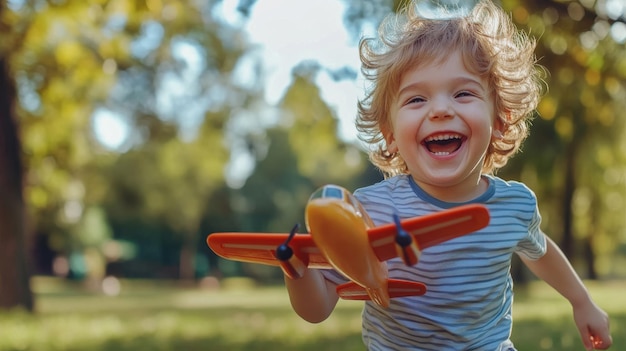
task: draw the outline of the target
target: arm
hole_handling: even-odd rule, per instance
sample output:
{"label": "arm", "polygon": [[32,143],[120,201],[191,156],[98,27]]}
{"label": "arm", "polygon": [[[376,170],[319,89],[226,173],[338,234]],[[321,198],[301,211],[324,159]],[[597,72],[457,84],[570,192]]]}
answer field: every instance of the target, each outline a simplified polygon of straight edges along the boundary
{"label": "arm", "polygon": [[300,317],[309,322],[314,323],[318,323],[324,321],[331,313],[334,309],[338,300],[338,296],[336,292],[336,286],[331,282],[324,278],[321,271],[316,269],[306,269],[302,278],[296,279],[291,279],[285,276],[285,282],[293,309]]}
{"label": "arm", "polygon": [[559,248],[550,238],[546,237],[546,254],[538,260],[531,260],[520,255],[526,266],[538,277],[542,279],[568,300],[572,306],[575,321],[587,350],[609,348],[612,343],[609,326],[609,319],[607,314],[594,303],[585,287],[567,259]]}

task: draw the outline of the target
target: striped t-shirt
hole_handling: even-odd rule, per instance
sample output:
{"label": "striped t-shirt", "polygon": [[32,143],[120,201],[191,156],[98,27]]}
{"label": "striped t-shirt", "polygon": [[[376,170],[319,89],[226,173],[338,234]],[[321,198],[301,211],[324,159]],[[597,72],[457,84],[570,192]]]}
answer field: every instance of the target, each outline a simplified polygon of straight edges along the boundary
{"label": "striped t-shirt", "polygon": [[[365,305],[363,313],[363,341],[369,350],[479,350],[494,351],[502,349],[513,350],[509,340],[512,322],[513,283],[510,274],[511,257],[513,253],[521,254],[531,259],[539,259],[545,252],[545,238],[539,226],[541,220],[534,193],[521,183],[503,180],[497,177],[485,176],[489,183],[489,188],[485,193],[471,202],[485,204],[490,212],[490,223],[486,228],[423,250],[418,264],[409,268],[398,258],[387,261],[390,278],[402,279],[426,283],[427,289],[426,295],[403,298],[392,298],[389,308],[385,309],[369,301]],[[461,205],[457,203],[447,203],[436,199],[424,192],[408,175],[390,178],[376,184],[355,191],[354,195],[362,204],[376,225],[391,223],[393,214],[397,213],[402,218],[420,216]],[[326,278],[338,284],[346,282],[344,277],[333,271],[325,271]]]}

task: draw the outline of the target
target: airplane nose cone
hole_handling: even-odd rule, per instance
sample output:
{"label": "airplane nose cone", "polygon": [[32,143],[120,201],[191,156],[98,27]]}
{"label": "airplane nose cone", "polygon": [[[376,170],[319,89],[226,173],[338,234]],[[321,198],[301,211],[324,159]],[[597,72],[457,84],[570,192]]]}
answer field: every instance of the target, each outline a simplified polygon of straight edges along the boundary
{"label": "airplane nose cone", "polygon": [[363,222],[348,205],[335,199],[316,199],[309,202],[306,209],[306,226],[318,246],[323,247],[341,247],[357,245],[367,239],[366,228]]}
{"label": "airplane nose cone", "polygon": [[335,185],[325,185],[314,192],[309,199],[305,213],[306,226],[309,232],[313,232],[311,225],[319,227],[325,223],[330,223],[334,226],[344,224],[351,226],[357,226],[359,229],[364,226],[368,228],[373,227],[373,223],[356,198],[350,192],[345,189]]}

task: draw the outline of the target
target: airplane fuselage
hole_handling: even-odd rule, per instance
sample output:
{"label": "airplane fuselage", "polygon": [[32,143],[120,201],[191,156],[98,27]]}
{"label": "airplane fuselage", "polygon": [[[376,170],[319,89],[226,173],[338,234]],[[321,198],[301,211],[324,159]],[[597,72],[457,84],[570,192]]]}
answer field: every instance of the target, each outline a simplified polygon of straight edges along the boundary
{"label": "airplane fuselage", "polygon": [[307,228],[313,240],[331,265],[344,276],[366,289],[369,296],[376,302],[385,306],[389,304],[389,294],[387,288],[388,271],[385,263],[379,261],[368,239],[367,229],[373,227],[373,223],[359,202],[345,189],[332,185],[327,185],[312,195],[307,205],[305,214]]}

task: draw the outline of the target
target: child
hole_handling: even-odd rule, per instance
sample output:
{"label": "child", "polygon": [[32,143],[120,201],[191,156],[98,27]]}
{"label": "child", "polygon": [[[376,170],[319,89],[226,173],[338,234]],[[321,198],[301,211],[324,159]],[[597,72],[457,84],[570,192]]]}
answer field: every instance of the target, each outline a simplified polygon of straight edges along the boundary
{"label": "child", "polygon": [[[534,41],[517,31],[505,13],[490,1],[482,1],[466,17],[436,20],[420,18],[411,5],[404,13],[406,21],[390,20],[381,26],[379,42],[369,38],[361,41],[360,50],[364,73],[373,84],[366,98],[360,102],[357,126],[364,140],[375,146],[371,154],[371,161],[389,176],[384,181],[358,190],[354,193],[377,225],[391,223],[394,212],[404,218],[424,215],[466,203],[482,203],[488,207],[492,220],[487,228],[424,250],[418,264],[411,268],[397,259],[387,261],[390,277],[424,282],[429,289],[424,296],[392,299],[388,309],[366,302],[363,313],[363,340],[369,350],[516,350],[510,340],[513,294],[510,268],[512,253],[518,254],[529,269],[553,287],[571,303],[575,321],[587,349],[607,349],[612,343],[607,314],[597,306],[560,250],[542,231],[534,193],[521,183],[503,180],[493,175],[518,149],[527,134],[528,121],[539,100],[540,82],[534,59]],[[335,271],[307,270],[301,279],[285,279],[294,311],[307,321],[319,322],[327,318],[337,303],[336,286],[346,280]]]}

